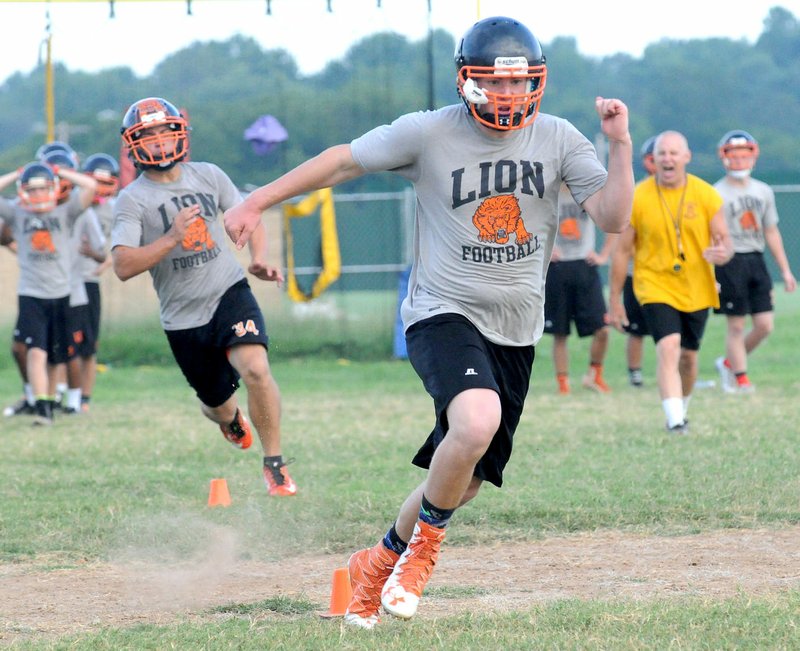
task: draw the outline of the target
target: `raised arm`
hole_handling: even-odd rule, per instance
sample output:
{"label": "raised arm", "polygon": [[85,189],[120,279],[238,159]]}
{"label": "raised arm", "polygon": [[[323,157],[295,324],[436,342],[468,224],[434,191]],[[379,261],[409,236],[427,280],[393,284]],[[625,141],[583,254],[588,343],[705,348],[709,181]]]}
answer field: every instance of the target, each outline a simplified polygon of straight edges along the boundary
{"label": "raised arm", "polygon": [[327,149],[315,157],[303,163],[272,182],[259,188],[251,193],[239,204],[227,210],[224,216],[226,232],[240,250],[245,244],[260,220],[263,212],[271,207],[291,198],[311,191],[334,186],[362,175],[366,172],[353,159],[349,144],[341,144]]}
{"label": "raised arm", "polygon": [[81,206],[85,209],[91,205],[94,199],[98,183],[94,177],[66,167],[55,166],[54,171],[57,175],[71,182],[79,188]]}
{"label": "raised arm", "polygon": [[632,162],[632,142],[628,127],[628,108],[621,100],[596,97],[595,107],[601,121],[601,128],[608,140],[609,147],[608,158],[608,178],[604,187],[584,201],[582,206],[593,218],[598,226],[605,232],[620,233],[629,222],[633,197],[634,181]]}
{"label": "raised arm", "polygon": [[20,170],[18,169],[2,175],[0,175],[0,191],[1,191],[13,184],[19,178]]}

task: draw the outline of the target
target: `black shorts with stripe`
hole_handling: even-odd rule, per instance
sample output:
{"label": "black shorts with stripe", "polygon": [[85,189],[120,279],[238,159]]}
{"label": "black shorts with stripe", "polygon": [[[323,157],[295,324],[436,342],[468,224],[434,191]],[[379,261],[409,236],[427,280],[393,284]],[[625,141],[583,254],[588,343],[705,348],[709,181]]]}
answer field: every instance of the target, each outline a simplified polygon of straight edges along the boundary
{"label": "black shorts with stripe", "polygon": [[205,325],[189,329],[165,331],[174,356],[185,377],[202,403],[210,407],[216,407],[224,403],[238,389],[240,377],[228,360],[228,350],[234,346],[244,344],[259,344],[267,348],[269,343],[263,315],[246,278],[229,287],[223,296],[211,320]]}
{"label": "black shorts with stripe", "polygon": [[18,296],[18,316],[17,327],[15,331],[15,340],[22,342],[30,348],[39,348],[47,352],[47,364],[56,364],[65,363],[68,358],[70,342],[69,325],[69,296],[53,299],[49,299],[26,296]]}
{"label": "black shorts with stripe", "polygon": [[694,351],[699,350],[709,313],[708,308],[690,312],[683,312],[669,305],[662,303],[646,303],[642,307],[648,327],[656,344],[663,337],[678,333],[681,337],[681,348]]}
{"label": "black shorts with stripe", "polygon": [[421,468],[429,468],[434,452],[448,432],[447,408],[454,397],[465,390],[476,388],[488,388],[498,393],[502,409],[500,426],[483,457],[476,464],[474,476],[500,487],[503,480],[503,471],[511,455],[514,434],[520,419],[528,391],[535,351],[533,346],[516,347],[499,345],[488,341],[468,319],[458,314],[441,314],[411,325],[405,333],[409,360],[434,401],[436,416],[435,427],[411,462]]}
{"label": "black shorts with stripe", "polygon": [[772,291],[773,285],[762,253],[758,252],[736,253],[728,263],[715,269],[716,279],[720,286],[720,308],[714,309],[715,313],[733,316],[741,316],[773,311]]}
{"label": "black shorts with stripe", "polygon": [[603,294],[602,283],[597,267],[589,264],[586,260],[556,261],[549,265],[545,286],[545,321],[544,332],[548,334],[569,336],[573,321],[579,337],[590,336],[606,325],[606,306]]}

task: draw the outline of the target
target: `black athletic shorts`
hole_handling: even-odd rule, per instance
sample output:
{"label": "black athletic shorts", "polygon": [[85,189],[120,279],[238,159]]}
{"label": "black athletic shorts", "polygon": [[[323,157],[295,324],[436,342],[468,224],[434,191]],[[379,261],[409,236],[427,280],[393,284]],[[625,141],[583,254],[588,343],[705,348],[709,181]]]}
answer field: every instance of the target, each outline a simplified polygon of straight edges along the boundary
{"label": "black athletic shorts", "polygon": [[228,360],[228,348],[241,344],[260,344],[267,348],[269,342],[262,313],[246,279],[242,279],[225,292],[210,322],[195,328],[165,331],[174,356],[185,377],[202,403],[212,408],[223,404],[238,389],[240,376]]}
{"label": "black athletic shorts", "polygon": [[673,307],[663,303],[649,303],[642,306],[648,327],[656,343],[662,338],[672,334],[679,333],[681,337],[681,348],[694,351],[699,350],[709,313],[708,308],[690,312],[682,312]]}
{"label": "black athletic shorts", "polygon": [[25,296],[18,296],[18,318],[17,327],[19,334],[15,336],[15,340],[25,343],[29,348],[39,348],[47,352],[47,364],[58,364],[67,362],[70,339],[68,326],[69,296],[53,299],[48,299]]}
{"label": "black athletic shorts", "polygon": [[412,464],[428,469],[435,450],[444,438],[448,429],[446,410],[453,398],[467,389],[486,388],[498,392],[502,410],[500,426],[483,457],[476,464],[474,476],[500,487],[503,480],[503,470],[511,455],[513,436],[520,419],[528,391],[535,351],[533,346],[514,347],[495,344],[487,340],[467,318],[456,314],[442,314],[411,325],[406,332],[406,341],[409,360],[434,401],[436,416],[435,427],[413,459]]}
{"label": "black athletic shorts", "polygon": [[714,309],[715,313],[733,316],[741,316],[773,311],[772,291],[773,285],[762,253],[758,252],[736,253],[727,264],[715,268],[716,279],[720,286],[720,309]]}
{"label": "black athletic shorts", "polygon": [[90,330],[89,336],[92,341],[93,348],[96,350],[98,339],[99,341],[101,313],[102,305],[100,287],[99,283],[95,282],[84,282],[88,298],[88,309],[89,315],[88,326]]}
{"label": "black athletic shorts", "polygon": [[629,324],[623,328],[630,335],[642,337],[650,334],[641,305],[635,295],[633,289],[633,279],[629,274],[626,278],[623,289],[623,303]]}
{"label": "black athletic shorts", "polygon": [[76,356],[84,358],[91,357],[95,352],[94,339],[91,332],[89,304],[77,306],[71,306],[69,309],[69,326],[70,344],[68,353],[68,357],[71,359]]}
{"label": "black athletic shorts", "polygon": [[569,336],[571,322],[574,322],[579,337],[590,336],[606,325],[606,306],[603,294],[602,283],[597,267],[589,264],[584,260],[552,262],[549,266],[545,286],[545,321],[544,332],[553,335]]}

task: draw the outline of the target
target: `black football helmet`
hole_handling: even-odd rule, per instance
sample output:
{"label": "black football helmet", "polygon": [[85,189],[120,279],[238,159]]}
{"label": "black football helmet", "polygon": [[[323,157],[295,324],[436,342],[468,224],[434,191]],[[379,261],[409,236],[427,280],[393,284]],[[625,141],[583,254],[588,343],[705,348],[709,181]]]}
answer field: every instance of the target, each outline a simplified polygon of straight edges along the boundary
{"label": "black football helmet", "polygon": [[[545,87],[547,70],[540,43],[527,27],[513,19],[505,17],[492,17],[478,21],[466,32],[457,45],[454,56],[457,73],[458,92],[470,113],[479,123],[496,130],[512,130],[524,128],[535,120]],[[525,80],[523,92],[507,94],[493,93],[487,82],[498,76]],[[487,111],[487,105],[494,105]]]}
{"label": "black football helmet", "polygon": [[68,200],[71,192],[74,186],[72,182],[68,181],[58,174],[58,169],[64,169],[64,168],[77,170],[77,165],[76,158],[65,151],[58,149],[54,149],[47,153],[42,157],[41,161],[46,164],[55,171],[58,182],[58,203],[63,203]]}
{"label": "black football helmet", "polygon": [[119,187],[120,168],[116,159],[109,155],[104,153],[95,153],[86,158],[82,168],[82,172],[95,178],[98,183],[95,199],[107,198],[115,195]]}
{"label": "black football helmet", "polygon": [[[121,129],[122,139],[129,149],[129,155],[138,169],[148,169],[167,170],[186,157],[189,151],[188,132],[190,128],[186,120],[173,104],[162,98],[150,97],[138,101],[131,105],[124,116]],[[162,133],[152,133],[152,127],[167,125],[170,131]]]}
{"label": "black football helmet", "polygon": [[79,161],[77,154],[71,146],[64,142],[60,141],[51,141],[39,147],[36,152],[35,158],[40,161],[44,159],[46,155],[54,151],[60,151],[65,153],[73,159],[73,168],[78,169]]}
{"label": "black football helmet", "polygon": [[17,192],[21,205],[32,212],[42,213],[51,211],[56,207],[58,199],[58,190],[59,180],[51,168],[43,162],[36,161],[27,164],[22,169],[17,179]]}

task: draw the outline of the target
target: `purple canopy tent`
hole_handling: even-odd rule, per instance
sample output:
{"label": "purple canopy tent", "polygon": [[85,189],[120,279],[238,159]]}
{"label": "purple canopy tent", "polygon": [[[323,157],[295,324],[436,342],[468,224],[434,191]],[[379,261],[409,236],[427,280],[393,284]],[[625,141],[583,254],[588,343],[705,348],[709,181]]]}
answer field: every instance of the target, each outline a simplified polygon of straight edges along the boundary
{"label": "purple canopy tent", "polygon": [[288,132],[273,115],[263,115],[255,120],[244,132],[244,138],[250,142],[255,154],[259,156],[264,156],[274,149],[277,144],[288,140]]}

